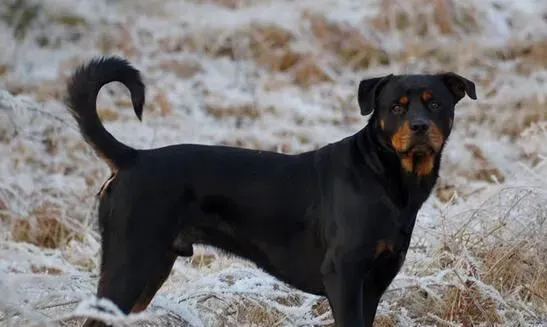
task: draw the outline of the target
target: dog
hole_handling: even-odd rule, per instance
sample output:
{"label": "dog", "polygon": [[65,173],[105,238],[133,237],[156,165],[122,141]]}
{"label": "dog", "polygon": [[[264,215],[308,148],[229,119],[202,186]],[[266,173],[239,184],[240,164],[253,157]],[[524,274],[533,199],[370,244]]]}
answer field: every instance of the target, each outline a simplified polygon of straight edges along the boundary
{"label": "dog", "polygon": [[[138,69],[120,56],[93,58],[76,69],[68,80],[66,104],[75,119],[84,138],[110,167],[112,174],[99,193],[98,217],[101,236],[101,263],[97,297],[111,299],[125,314],[144,310],[167,278],[177,257],[192,257],[194,244],[210,245],[249,260],[277,279],[305,292],[327,297],[337,327],[372,326],[381,297],[403,265],[418,212],[432,191],[438,177],[443,150],[452,130],[455,106],[465,95],[477,100],[474,82],[453,72],[372,77],[359,81],[357,99],[361,115],[370,117],[366,125],[352,135],[312,151],[290,154],[216,145],[181,144],[143,150],[135,149],[116,140],[103,126],[96,111],[96,100],[101,87],[111,82],[121,82],[129,89],[135,114],[141,121],[145,96],[145,87]],[[105,326],[102,322],[88,318],[83,326]]]}

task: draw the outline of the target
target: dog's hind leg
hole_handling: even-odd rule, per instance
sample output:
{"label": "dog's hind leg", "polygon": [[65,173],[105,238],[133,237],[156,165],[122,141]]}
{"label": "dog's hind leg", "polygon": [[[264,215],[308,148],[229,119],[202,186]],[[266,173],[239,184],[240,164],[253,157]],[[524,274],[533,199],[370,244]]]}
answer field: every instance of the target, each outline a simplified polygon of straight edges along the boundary
{"label": "dog's hind leg", "polygon": [[[140,208],[131,208],[134,214],[123,217],[110,213],[109,220],[103,227],[102,262],[97,298],[107,298],[119,307],[126,315],[132,311],[141,311],[145,309],[157,291],[168,276],[176,257],[176,256],[169,248],[174,236],[174,229],[172,223],[177,221],[167,213],[163,214]],[[89,319],[83,327],[94,327],[105,326],[105,324]],[[158,208],[150,203],[150,208]]]}
{"label": "dog's hind leg", "polygon": [[145,310],[151,301],[152,299],[168,277],[172,269],[174,263],[177,257],[177,255],[170,251],[166,255],[162,263],[157,266],[154,273],[152,278],[148,281],[145,287],[138,300],[133,307],[131,311],[134,312],[139,312]]}

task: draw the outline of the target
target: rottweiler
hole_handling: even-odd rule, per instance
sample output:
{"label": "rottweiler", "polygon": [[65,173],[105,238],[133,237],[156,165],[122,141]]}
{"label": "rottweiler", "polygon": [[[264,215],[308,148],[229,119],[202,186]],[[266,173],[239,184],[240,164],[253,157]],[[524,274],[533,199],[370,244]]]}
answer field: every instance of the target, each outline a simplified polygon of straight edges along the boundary
{"label": "rottweiler", "polygon": [[[357,100],[361,115],[371,117],[362,129],[338,141],[308,152],[289,154],[219,145],[181,144],[151,149],[136,149],[120,142],[104,128],[97,113],[96,100],[101,87],[111,82],[121,82],[129,89],[135,114],[141,121],[146,90],[140,71],[123,57],[94,57],[76,69],[68,80],[66,103],[84,138],[110,167],[112,174],[99,193],[98,218],[101,236],[101,262],[97,296],[111,300],[125,313],[143,311],[167,278],[177,257],[192,257],[194,244],[210,245],[251,261],[277,279],[305,292],[327,297],[337,326],[372,326],[380,298],[403,265],[418,211],[430,195],[438,177],[442,152],[452,130],[455,106],[466,94],[476,100],[475,83],[453,72],[442,72],[434,74],[388,75],[363,79],[357,87]],[[89,318],[83,326],[105,326],[100,322]]]}

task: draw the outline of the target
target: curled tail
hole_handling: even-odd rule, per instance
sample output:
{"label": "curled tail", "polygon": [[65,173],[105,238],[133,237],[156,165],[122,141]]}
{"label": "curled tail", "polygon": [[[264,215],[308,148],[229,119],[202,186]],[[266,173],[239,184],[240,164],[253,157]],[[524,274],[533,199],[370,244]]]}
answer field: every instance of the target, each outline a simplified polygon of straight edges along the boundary
{"label": "curled tail", "polygon": [[114,57],[95,58],[86,64],[77,68],[70,78],[67,84],[67,95],[66,103],[78,124],[82,136],[109,165],[114,172],[133,163],[138,153],[137,150],[120,142],[105,129],[97,113],[96,102],[98,93],[103,86],[111,82],[121,82],[129,89],[135,114],[141,121],[145,96],[145,86],[141,79],[140,72],[127,61],[121,58],[113,56]]}

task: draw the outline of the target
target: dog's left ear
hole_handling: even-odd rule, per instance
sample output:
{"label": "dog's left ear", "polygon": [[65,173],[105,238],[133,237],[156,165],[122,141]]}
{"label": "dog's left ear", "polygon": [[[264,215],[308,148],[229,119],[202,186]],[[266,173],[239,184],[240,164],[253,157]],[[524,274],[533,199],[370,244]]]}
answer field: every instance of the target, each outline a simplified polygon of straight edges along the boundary
{"label": "dog's left ear", "polygon": [[393,73],[385,76],[381,77],[372,78],[361,80],[359,84],[358,91],[358,102],[360,109],[361,115],[365,116],[371,113],[375,109],[376,103],[376,98],[381,88],[387,81],[393,77]]}
{"label": "dog's left ear", "polygon": [[475,87],[475,83],[455,73],[451,72],[448,72],[439,74],[445,84],[448,88],[453,94],[457,103],[459,101],[467,94],[471,99],[475,100],[477,99]]}

